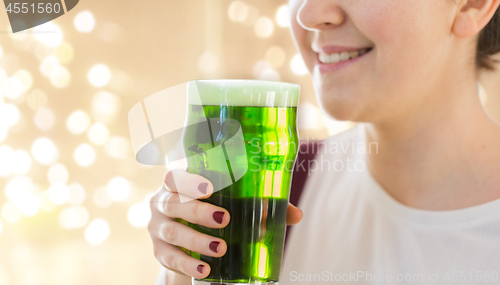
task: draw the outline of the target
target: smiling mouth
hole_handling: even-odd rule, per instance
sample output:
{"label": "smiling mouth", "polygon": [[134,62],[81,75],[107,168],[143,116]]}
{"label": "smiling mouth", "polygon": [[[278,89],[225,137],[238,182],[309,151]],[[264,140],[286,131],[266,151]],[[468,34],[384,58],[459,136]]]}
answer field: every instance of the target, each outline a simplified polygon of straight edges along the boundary
{"label": "smiling mouth", "polygon": [[353,51],[346,51],[339,53],[335,53],[327,54],[322,52],[318,53],[318,58],[321,63],[326,64],[330,64],[345,61],[359,57],[367,53],[373,49],[374,48],[366,48],[361,50]]}

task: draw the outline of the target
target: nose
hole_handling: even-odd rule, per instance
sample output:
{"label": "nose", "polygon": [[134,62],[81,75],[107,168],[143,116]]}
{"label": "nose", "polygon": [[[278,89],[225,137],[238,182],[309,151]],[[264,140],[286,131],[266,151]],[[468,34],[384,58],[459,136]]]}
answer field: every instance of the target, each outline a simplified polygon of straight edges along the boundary
{"label": "nose", "polygon": [[345,20],[345,16],[343,11],[336,2],[338,2],[334,0],[304,0],[297,13],[296,16],[297,21],[301,27],[307,30],[312,31],[325,30],[334,28],[341,25]]}

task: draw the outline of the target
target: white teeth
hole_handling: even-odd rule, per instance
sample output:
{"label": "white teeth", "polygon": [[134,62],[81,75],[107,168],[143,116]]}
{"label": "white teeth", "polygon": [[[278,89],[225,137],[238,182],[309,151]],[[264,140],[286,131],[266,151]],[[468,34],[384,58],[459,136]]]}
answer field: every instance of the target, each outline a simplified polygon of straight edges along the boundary
{"label": "white teeth", "polygon": [[341,62],[342,61],[344,61],[350,59],[350,53],[346,51],[344,53],[343,51],[340,55]]}
{"label": "white teeth", "polygon": [[340,61],[344,61],[358,57],[364,54],[369,50],[367,49],[361,49],[363,50],[349,52],[345,51],[341,53],[325,54],[327,53],[319,53],[319,58],[320,62],[328,64],[329,63],[335,63]]}

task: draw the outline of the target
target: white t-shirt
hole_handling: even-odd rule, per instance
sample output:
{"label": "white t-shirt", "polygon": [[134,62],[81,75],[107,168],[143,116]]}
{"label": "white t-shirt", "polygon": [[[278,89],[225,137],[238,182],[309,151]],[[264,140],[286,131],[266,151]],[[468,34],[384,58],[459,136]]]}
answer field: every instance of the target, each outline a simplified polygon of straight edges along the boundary
{"label": "white t-shirt", "polygon": [[[304,212],[303,221],[292,227],[286,248],[279,285],[303,284],[500,284],[500,200],[464,209],[448,211],[429,211],[412,208],[401,204],[381,188],[366,167],[365,134],[362,123],[353,128],[326,140],[311,166],[312,170],[307,180],[298,206]],[[376,152],[376,143],[367,148]]]}

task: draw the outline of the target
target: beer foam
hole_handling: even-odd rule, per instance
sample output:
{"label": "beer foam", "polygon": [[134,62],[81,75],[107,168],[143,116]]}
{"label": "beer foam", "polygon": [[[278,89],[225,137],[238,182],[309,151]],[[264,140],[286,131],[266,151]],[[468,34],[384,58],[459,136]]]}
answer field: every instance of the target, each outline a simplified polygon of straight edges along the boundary
{"label": "beer foam", "polygon": [[296,84],[282,82],[258,80],[246,80],[223,79],[219,80],[194,80],[188,82],[188,104],[201,105],[245,106],[266,107],[296,107],[299,99],[300,86]]}

